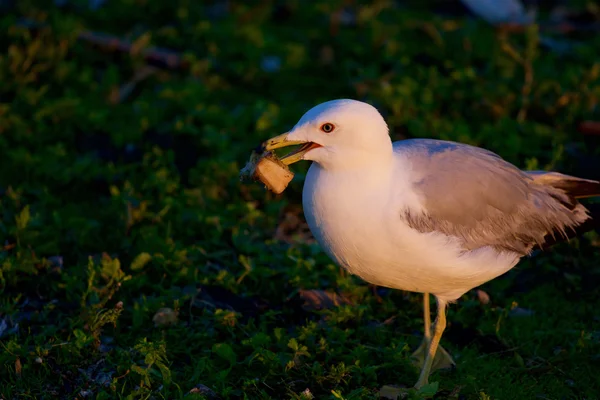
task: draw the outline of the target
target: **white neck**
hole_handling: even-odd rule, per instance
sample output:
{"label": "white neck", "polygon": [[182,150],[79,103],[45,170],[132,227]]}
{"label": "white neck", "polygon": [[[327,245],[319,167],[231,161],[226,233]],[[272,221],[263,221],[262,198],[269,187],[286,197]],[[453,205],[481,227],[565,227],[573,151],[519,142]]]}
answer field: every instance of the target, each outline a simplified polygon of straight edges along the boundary
{"label": "white neck", "polygon": [[335,148],[331,149],[326,156],[314,161],[323,169],[329,172],[360,171],[361,175],[370,171],[376,171],[389,168],[393,162],[393,150],[390,142],[389,149],[374,151],[369,151],[365,149],[359,149],[357,150],[346,148],[341,151],[337,152]]}

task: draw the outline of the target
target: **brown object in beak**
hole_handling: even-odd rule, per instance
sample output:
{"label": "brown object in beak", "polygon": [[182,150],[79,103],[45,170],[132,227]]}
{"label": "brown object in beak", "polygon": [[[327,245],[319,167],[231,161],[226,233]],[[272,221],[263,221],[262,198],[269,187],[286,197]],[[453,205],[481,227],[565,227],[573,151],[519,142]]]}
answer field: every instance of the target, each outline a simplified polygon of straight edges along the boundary
{"label": "brown object in beak", "polygon": [[240,175],[242,179],[246,178],[250,178],[254,180],[259,180],[271,191],[276,194],[282,193],[287,187],[294,175],[285,164],[280,161],[273,153],[267,152],[260,154],[253,152],[246,166],[241,170]]}
{"label": "brown object in beak", "polygon": [[282,193],[287,187],[294,175],[288,168],[287,166],[274,157],[268,156],[260,159],[255,168],[255,174],[258,179],[265,184],[269,190],[277,194]]}

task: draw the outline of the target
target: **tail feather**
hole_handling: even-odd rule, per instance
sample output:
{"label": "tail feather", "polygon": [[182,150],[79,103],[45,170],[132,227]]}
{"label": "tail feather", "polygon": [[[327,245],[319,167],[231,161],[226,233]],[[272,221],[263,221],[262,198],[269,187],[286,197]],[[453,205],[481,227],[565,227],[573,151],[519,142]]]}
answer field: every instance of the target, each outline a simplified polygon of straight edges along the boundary
{"label": "tail feather", "polygon": [[[537,171],[527,171],[527,174],[532,177],[534,182],[543,185],[547,185],[563,191],[576,203],[581,199],[595,197],[600,197],[600,182],[581,178],[574,177],[555,172]],[[600,203],[589,203],[584,205],[589,217],[584,222],[572,229],[566,230],[566,235],[557,235],[553,233],[546,235],[545,240],[541,248],[545,249],[559,242],[573,238],[591,230],[600,229]]]}
{"label": "tail feather", "polygon": [[598,181],[579,178],[555,172],[539,171],[528,171],[527,174],[533,178],[534,182],[544,185],[548,185],[564,191],[569,195],[576,199],[580,199],[592,197],[600,196],[600,182]]}

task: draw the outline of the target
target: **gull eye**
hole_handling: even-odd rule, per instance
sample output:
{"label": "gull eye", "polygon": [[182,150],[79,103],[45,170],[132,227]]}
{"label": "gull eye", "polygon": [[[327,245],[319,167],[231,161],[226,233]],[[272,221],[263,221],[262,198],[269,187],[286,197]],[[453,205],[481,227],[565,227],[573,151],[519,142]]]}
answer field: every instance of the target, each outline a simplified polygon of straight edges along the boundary
{"label": "gull eye", "polygon": [[335,126],[331,123],[325,123],[321,125],[320,130],[326,133],[328,133],[332,132],[335,128]]}

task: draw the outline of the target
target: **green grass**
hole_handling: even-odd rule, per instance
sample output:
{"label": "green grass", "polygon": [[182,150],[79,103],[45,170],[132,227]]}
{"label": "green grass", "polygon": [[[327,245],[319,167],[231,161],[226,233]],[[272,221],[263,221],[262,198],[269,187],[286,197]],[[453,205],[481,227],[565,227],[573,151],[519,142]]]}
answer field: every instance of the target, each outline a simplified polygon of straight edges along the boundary
{"label": "green grass", "polygon": [[[0,337],[0,397],[7,399],[98,398],[180,399],[198,384],[205,386],[190,398],[303,399],[306,388],[318,399],[371,399],[383,385],[413,385],[418,374],[408,359],[422,335],[421,295],[372,287],[335,267],[308,235],[300,210],[302,181],[307,165],[297,165],[295,179],[284,195],[274,196],[258,184],[241,184],[237,175],[253,148],[264,139],[289,129],[310,106],[342,96],[365,100],[379,107],[389,122],[393,138],[428,137],[456,140],[489,148],[523,168],[551,169],[599,177],[580,160],[594,156],[593,141],[577,132],[579,121],[599,119],[600,75],[600,36],[588,33],[554,37],[575,44],[565,55],[542,45],[536,28],[517,34],[502,34],[475,19],[439,16],[424,8],[393,9],[384,2],[356,7],[356,26],[336,25],[329,16],[345,2],[262,2],[256,7],[237,5],[219,17],[211,2],[112,0],[96,11],[88,10],[86,1],[73,1],[63,10],[41,1],[20,1],[0,18],[0,78]],[[437,399],[593,399],[600,393],[600,275],[598,235],[593,233],[526,260],[508,274],[483,286],[492,303],[481,304],[472,290],[449,309],[449,326],[442,342],[458,362],[457,370],[435,373],[430,380],[439,383]],[[134,42],[134,47],[158,46],[182,53],[189,66],[182,70],[159,70],[139,83],[118,103],[115,97],[144,65],[139,54],[106,53],[76,39],[81,30],[109,33]],[[322,311],[304,304],[312,292],[306,290],[337,292],[346,300]],[[23,28],[22,17],[42,24],[37,29]],[[264,71],[265,56],[274,64],[276,71]]]}

